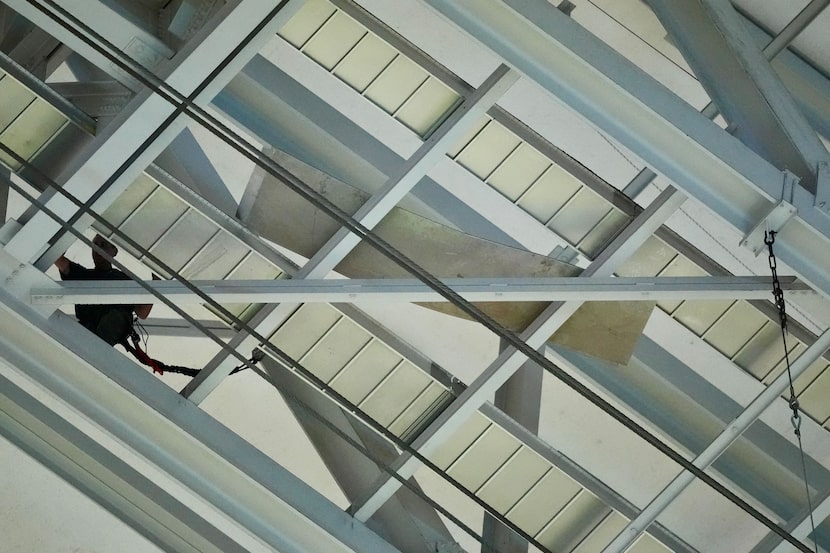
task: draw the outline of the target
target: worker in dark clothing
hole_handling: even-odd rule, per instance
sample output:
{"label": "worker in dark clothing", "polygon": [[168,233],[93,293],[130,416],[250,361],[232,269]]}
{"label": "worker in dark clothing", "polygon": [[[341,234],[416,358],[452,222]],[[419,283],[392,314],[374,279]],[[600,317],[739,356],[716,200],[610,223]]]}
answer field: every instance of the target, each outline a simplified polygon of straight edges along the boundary
{"label": "worker in dark clothing", "polygon": [[[111,345],[119,343],[124,343],[132,328],[133,312],[141,319],[145,319],[149,314],[152,308],[152,303],[143,305],[75,305],[75,311],[76,317],[81,324]],[[93,249],[92,254],[94,268],[90,269],[71,261],[62,255],[55,263],[60,273],[62,280],[129,280],[128,276],[113,267],[110,261]],[[102,249],[111,257],[115,257],[118,252],[117,247],[101,236],[97,234],[93,240],[94,244]]]}

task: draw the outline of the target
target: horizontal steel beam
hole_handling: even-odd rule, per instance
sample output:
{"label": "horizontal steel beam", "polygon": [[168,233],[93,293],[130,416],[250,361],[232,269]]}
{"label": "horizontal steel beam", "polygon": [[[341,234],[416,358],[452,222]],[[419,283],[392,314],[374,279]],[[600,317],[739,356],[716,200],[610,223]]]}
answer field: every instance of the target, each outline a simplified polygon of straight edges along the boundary
{"label": "horizontal steel beam", "polygon": [[[444,283],[467,300],[477,302],[581,301],[656,301],[674,299],[706,300],[725,299],[771,299],[771,285],[767,277],[705,277],[601,277],[589,279],[569,278],[527,278],[445,279]],[[302,280],[287,279],[283,280],[210,280],[189,282],[219,303],[272,303],[295,302],[313,303],[398,302],[446,302],[445,298],[416,279],[348,279]],[[32,288],[30,295],[32,304],[40,305],[89,304],[128,304],[157,303],[161,301],[138,283],[131,281],[57,281],[53,286]],[[146,283],[175,303],[204,303],[203,299],[178,281],[155,281]],[[782,279],[782,288],[793,294],[815,294],[807,285],[790,277]]]}

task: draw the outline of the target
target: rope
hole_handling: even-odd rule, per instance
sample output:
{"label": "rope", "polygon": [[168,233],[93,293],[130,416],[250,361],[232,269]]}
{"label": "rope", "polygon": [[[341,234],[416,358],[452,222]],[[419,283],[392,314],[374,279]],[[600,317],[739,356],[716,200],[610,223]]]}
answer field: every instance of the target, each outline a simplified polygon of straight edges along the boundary
{"label": "rope", "polygon": [[818,553],[818,548],[812,501],[809,488],[805,454],[802,441],[800,407],[794,386],[787,342],[788,328],[788,321],[784,296],[777,273],[777,261],[774,253],[775,231],[765,231],[764,243],[768,246],[769,266],[772,274],[773,296],[779,315],[779,320],[784,351],[784,356],[789,384],[789,394],[788,404],[792,412],[791,421],[798,444],[806,499],[808,507],[815,552]]}

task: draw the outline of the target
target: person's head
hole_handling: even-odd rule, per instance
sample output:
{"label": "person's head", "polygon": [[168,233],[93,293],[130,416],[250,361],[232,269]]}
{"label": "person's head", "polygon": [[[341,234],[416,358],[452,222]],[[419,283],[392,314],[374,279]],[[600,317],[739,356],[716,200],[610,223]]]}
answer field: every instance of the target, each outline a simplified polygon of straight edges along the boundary
{"label": "person's head", "polygon": [[[111,243],[99,234],[97,234],[93,239],[93,244],[103,249],[105,253],[111,257],[115,257],[117,255],[118,251],[117,247]],[[94,249],[92,251],[92,258],[95,267],[99,269],[109,269],[113,266],[107,259],[102,256]]]}

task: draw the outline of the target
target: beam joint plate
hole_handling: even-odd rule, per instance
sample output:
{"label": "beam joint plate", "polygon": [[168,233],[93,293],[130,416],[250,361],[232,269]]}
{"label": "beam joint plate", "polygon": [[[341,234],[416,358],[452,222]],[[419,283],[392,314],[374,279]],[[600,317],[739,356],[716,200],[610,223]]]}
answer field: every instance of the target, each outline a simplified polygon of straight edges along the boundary
{"label": "beam joint plate", "polygon": [[792,188],[797,185],[798,180],[796,176],[788,171],[783,171],[784,179],[782,190],[782,199],[768,211],[768,212],[749,233],[747,233],[741,241],[740,246],[749,249],[757,257],[766,247],[764,240],[766,231],[779,232],[790,219],[797,214],[797,208],[791,203],[784,199],[791,195]]}
{"label": "beam joint plate", "polygon": [[824,161],[820,161],[817,165],[817,183],[814,207],[824,216],[830,217],[830,162]]}

